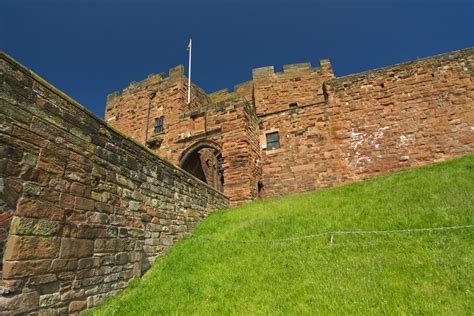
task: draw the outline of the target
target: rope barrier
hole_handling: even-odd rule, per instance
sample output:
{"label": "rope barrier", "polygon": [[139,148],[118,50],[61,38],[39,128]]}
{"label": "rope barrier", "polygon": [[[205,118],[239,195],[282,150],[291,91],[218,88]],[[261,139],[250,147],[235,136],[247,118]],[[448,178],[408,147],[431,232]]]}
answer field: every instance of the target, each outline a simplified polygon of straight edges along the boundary
{"label": "rope barrier", "polygon": [[319,237],[326,236],[331,236],[331,242],[334,236],[339,235],[352,235],[375,234],[398,233],[408,233],[425,232],[434,231],[455,230],[460,229],[473,228],[474,225],[465,225],[461,226],[453,226],[443,227],[425,228],[411,229],[389,230],[355,231],[340,231],[319,233],[305,236],[285,238],[285,239],[254,240],[243,240],[221,239],[211,237],[201,236],[193,236],[197,239],[202,239],[212,241],[216,241],[228,243],[280,243],[285,242],[302,240]]}

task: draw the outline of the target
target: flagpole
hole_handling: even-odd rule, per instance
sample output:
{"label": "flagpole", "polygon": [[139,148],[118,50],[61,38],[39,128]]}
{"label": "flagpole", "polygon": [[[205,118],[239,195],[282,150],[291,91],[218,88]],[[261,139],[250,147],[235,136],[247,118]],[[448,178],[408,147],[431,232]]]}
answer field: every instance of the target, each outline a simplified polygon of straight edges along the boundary
{"label": "flagpole", "polygon": [[190,104],[191,94],[191,64],[192,46],[192,39],[190,39],[188,47],[189,49],[189,59],[188,76],[188,91],[187,104]]}

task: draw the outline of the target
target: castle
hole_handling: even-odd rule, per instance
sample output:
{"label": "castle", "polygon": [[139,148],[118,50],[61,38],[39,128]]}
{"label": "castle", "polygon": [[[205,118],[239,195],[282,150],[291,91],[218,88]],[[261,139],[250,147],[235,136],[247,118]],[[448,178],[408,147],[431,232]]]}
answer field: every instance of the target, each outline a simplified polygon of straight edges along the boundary
{"label": "castle", "polygon": [[191,86],[191,102],[187,104],[187,81],[183,65],[170,69],[169,74],[153,74],[143,81],[131,83],[122,93],[116,92],[109,95],[107,99],[105,118],[107,122],[226,195],[233,205],[254,199],[302,192],[338,185],[410,167],[423,165],[472,152],[474,147],[473,131],[474,117],[473,48],[337,78],[334,74],[329,60],[321,60],[318,68],[308,63],[285,65],[282,72],[275,72],[273,66],[253,69],[252,80],[235,86],[234,91],[223,90],[208,94],[195,84]]}
{"label": "castle", "polygon": [[171,69],[169,75],[153,75],[139,83],[133,83],[120,94],[114,93],[108,96],[104,121],[8,55],[0,51],[0,258],[0,315],[34,314],[74,314],[97,305],[105,298],[121,291],[132,279],[145,271],[177,241],[188,235],[198,223],[213,211],[255,199],[300,192],[338,185],[410,167],[429,164],[474,152],[474,48],[463,50],[339,78],[334,77],[330,62],[324,59],[316,69],[307,64],[287,65],[280,74],[270,67],[254,69],[252,81],[236,86],[232,93],[225,90],[209,94],[192,84],[192,101],[187,105],[187,84],[182,65]]}

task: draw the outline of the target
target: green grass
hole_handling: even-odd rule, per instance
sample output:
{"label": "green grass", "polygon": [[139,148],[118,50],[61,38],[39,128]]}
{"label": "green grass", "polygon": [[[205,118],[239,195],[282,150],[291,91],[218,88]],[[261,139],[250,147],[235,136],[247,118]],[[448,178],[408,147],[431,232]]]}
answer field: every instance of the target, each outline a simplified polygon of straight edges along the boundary
{"label": "green grass", "polygon": [[93,315],[222,314],[382,314],[436,314],[471,315],[474,311],[474,229],[401,234],[335,236],[332,245],[328,236],[283,243],[241,244],[206,240],[201,237],[247,240],[278,239],[331,231],[376,230],[432,227],[474,224],[474,155],[448,162],[389,175],[346,186],[298,195],[259,201],[215,213],[198,226],[192,236],[180,242],[164,257],[156,262],[150,271],[141,279],[134,280],[127,290],[91,311]]}

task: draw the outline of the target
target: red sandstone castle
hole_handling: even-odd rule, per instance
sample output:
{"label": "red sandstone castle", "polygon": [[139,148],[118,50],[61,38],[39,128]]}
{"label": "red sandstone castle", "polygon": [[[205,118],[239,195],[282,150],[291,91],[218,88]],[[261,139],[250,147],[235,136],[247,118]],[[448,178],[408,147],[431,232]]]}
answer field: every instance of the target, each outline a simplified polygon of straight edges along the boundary
{"label": "red sandstone castle", "polygon": [[470,152],[474,150],[474,91],[473,74],[474,48],[464,50],[338,78],[334,74],[329,60],[322,60],[319,67],[313,67],[308,63],[285,65],[282,72],[275,72],[273,66],[253,69],[253,80],[235,86],[234,92],[223,90],[208,94],[193,83],[191,103],[186,104],[187,84],[183,65],[172,68],[168,74],[154,74],[139,83],[134,82],[121,93],[116,92],[108,95],[105,118],[107,122],[210,185],[224,192],[234,204],[257,198],[288,194],[341,184],[404,168],[423,165]]}
{"label": "red sandstone castle", "polygon": [[[212,211],[257,198],[287,194],[341,184],[408,167],[422,165],[474,152],[474,48],[464,50],[335,79],[329,61],[322,61],[318,69],[306,64],[285,66],[283,72],[275,73],[272,67],[254,69],[252,81],[237,86],[234,92],[221,91],[209,95],[193,84],[191,103],[187,104],[187,84],[182,65],[172,69],[169,76],[155,75],[108,97],[106,116],[108,124],[37,75],[0,51],[0,259],[0,314],[13,315],[29,313],[58,314],[75,313],[95,306],[105,298],[125,288],[130,280],[144,272],[177,241],[190,233],[195,226]],[[153,152],[179,164],[180,168],[157,156]],[[111,125],[128,134],[134,141],[113,129]]]}

